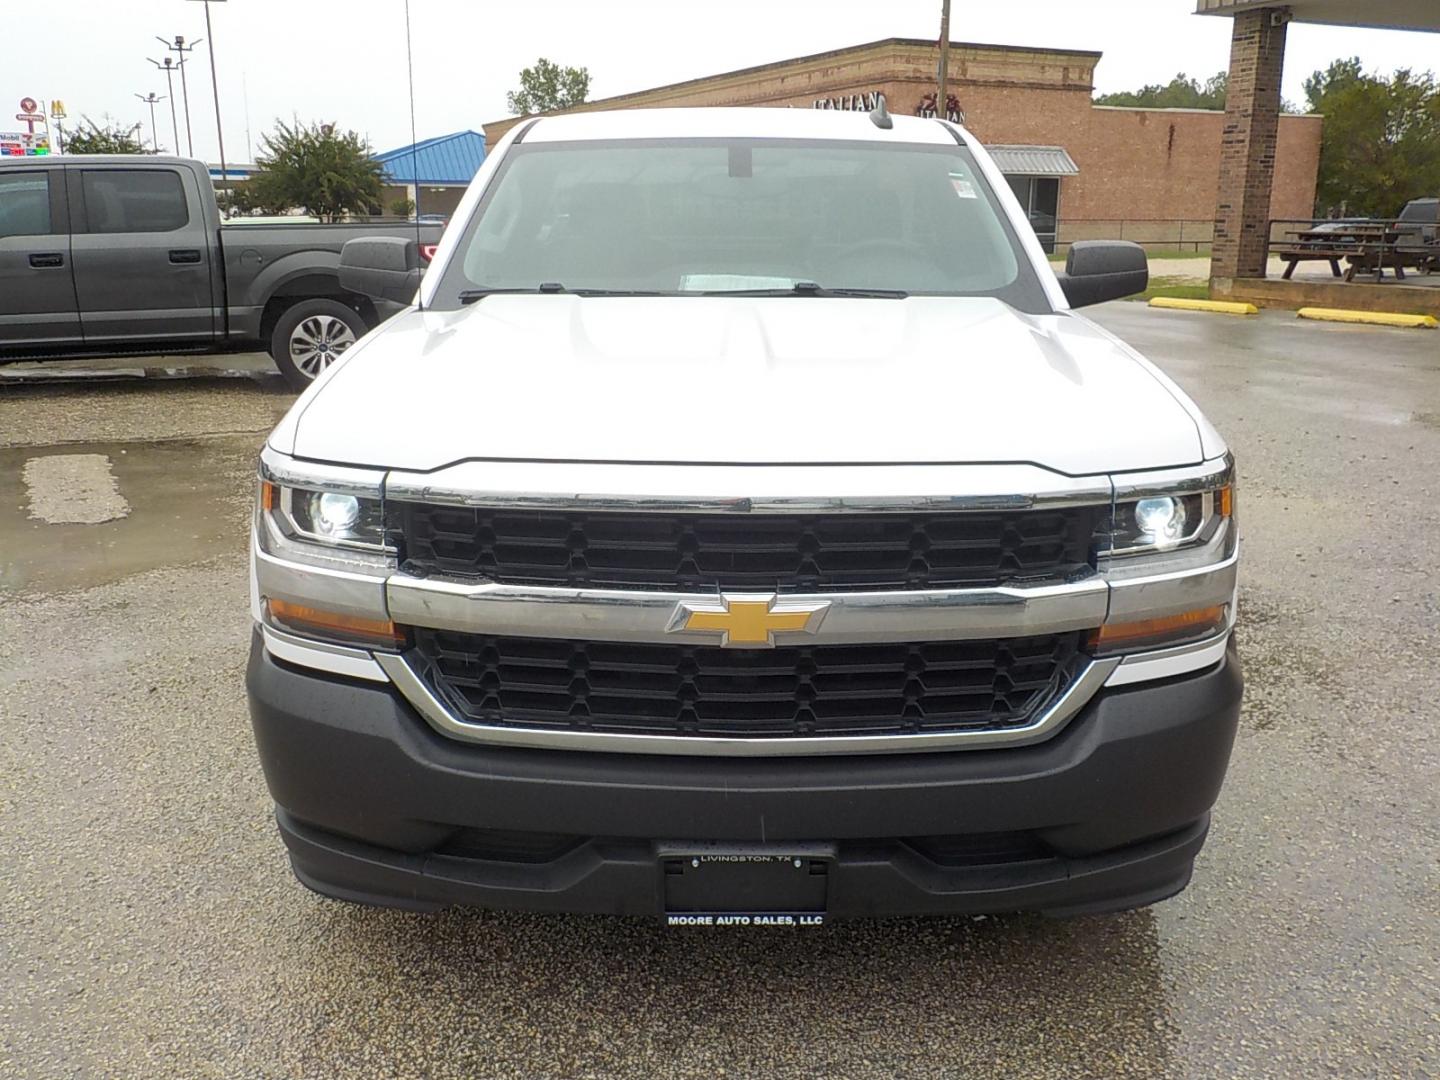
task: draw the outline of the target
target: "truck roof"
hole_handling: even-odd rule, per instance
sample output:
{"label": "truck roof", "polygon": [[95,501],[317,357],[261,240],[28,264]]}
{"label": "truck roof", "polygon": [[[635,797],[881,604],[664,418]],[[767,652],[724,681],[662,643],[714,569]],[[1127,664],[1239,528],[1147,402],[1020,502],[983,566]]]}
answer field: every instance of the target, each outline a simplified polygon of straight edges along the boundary
{"label": "truck roof", "polygon": [[620,139],[733,138],[832,139],[955,146],[955,139],[946,126],[932,119],[895,115],[893,129],[883,129],[872,123],[867,112],[765,107],[737,108],[696,108],[692,107],[581,112],[543,117],[524,132],[525,143]]}
{"label": "truck roof", "polygon": [[208,166],[196,159],[167,155],[141,154],[49,154],[47,155],[5,157],[0,159],[0,164],[8,166],[16,165],[40,167],[77,163],[129,164],[168,164],[208,170]]}

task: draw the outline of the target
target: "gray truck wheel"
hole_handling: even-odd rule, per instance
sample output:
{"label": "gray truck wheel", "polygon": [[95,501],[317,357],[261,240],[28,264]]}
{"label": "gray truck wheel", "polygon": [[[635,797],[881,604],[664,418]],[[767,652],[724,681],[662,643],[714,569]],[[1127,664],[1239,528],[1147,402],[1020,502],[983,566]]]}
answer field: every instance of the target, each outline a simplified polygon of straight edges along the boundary
{"label": "gray truck wheel", "polygon": [[297,389],[304,389],[336,358],[368,331],[365,322],[356,311],[339,302],[325,299],[314,299],[299,302],[286,310],[279,319],[272,334],[269,351],[281,374]]}

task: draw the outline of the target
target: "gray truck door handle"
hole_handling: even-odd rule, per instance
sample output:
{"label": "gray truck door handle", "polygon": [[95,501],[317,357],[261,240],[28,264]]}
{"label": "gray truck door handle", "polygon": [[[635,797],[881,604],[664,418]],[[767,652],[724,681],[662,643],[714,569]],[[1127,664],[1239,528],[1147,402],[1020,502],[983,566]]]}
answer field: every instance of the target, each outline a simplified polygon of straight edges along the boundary
{"label": "gray truck door handle", "polygon": [[29,265],[34,268],[57,268],[64,266],[64,256],[60,253],[37,253],[29,255]]}
{"label": "gray truck door handle", "polygon": [[179,249],[169,251],[169,262],[176,264],[193,264],[201,262],[201,251],[194,249]]}

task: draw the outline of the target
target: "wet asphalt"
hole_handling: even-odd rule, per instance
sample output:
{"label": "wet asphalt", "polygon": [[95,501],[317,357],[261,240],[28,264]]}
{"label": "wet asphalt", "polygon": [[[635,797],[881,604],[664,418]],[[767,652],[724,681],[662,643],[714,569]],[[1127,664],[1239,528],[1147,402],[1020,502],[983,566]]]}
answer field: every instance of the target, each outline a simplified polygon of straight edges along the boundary
{"label": "wet asphalt", "polygon": [[260,361],[196,361],[188,379],[72,376],[47,385],[0,378],[0,1076],[7,1077],[1194,1077],[1437,1077],[1440,1061],[1440,334],[1298,323],[1281,313],[1245,320],[1113,304],[1096,315],[1177,378],[1225,433],[1241,462],[1245,562],[1240,635],[1249,684],[1241,733],[1209,842],[1187,893],[1146,911],[1056,923],[1030,917],[854,923],[790,934],[668,930],[648,921],[463,912],[424,916],[357,908],[309,895],[289,874],[251,742],[241,682],[249,629],[243,549],[255,451],[291,398]]}

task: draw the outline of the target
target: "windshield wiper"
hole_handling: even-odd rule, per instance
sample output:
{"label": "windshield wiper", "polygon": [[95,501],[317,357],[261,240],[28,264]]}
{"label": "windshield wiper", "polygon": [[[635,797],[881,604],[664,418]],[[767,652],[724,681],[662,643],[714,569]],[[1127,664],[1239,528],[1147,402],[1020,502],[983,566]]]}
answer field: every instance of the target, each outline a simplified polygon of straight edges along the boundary
{"label": "windshield wiper", "polygon": [[569,291],[576,295],[583,297],[656,297],[682,295],[672,292],[667,292],[652,290],[624,290],[589,288],[578,288]]}
{"label": "windshield wiper", "polygon": [[488,296],[500,294],[559,294],[569,291],[559,282],[546,282],[534,287],[484,287],[462,290],[458,296],[460,303],[468,305],[476,302]]}
{"label": "windshield wiper", "polygon": [[851,288],[826,288],[814,282],[801,281],[788,288],[767,288],[736,290],[720,290],[706,291],[700,294],[707,296],[756,297],[775,297],[800,296],[830,298],[862,298],[903,299],[909,297],[907,291],[895,289]]}
{"label": "windshield wiper", "polygon": [[490,295],[503,294],[555,295],[562,294],[584,297],[652,297],[674,295],[678,294],[647,290],[620,290],[589,288],[569,289],[557,282],[547,282],[535,287],[486,287],[463,290],[459,293],[458,300],[463,304],[472,304]]}

